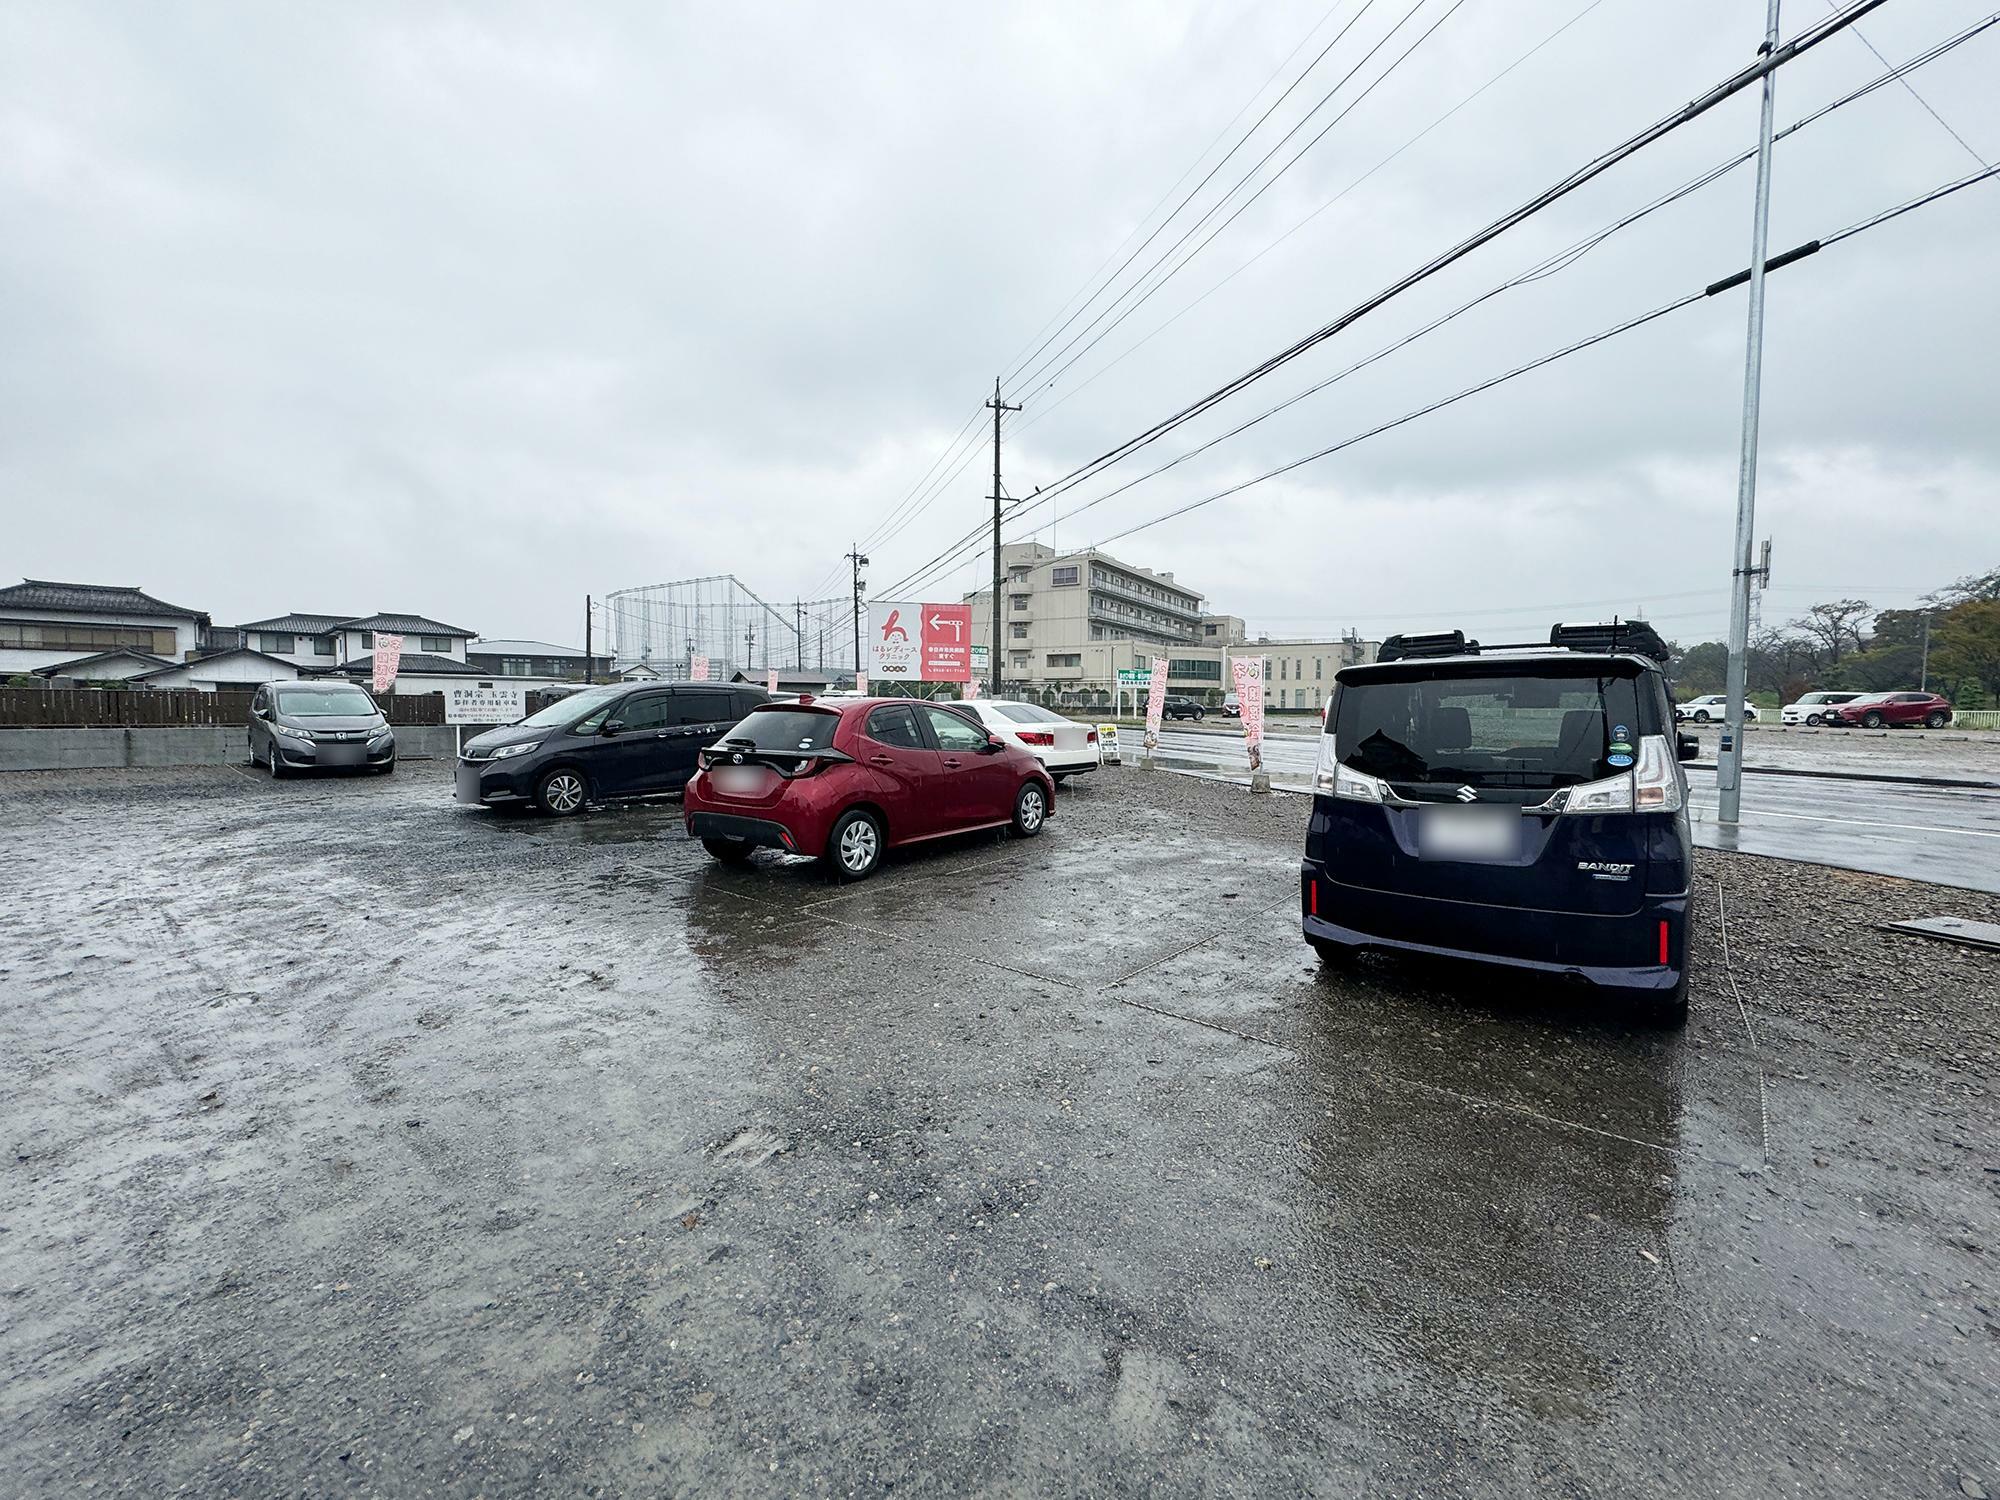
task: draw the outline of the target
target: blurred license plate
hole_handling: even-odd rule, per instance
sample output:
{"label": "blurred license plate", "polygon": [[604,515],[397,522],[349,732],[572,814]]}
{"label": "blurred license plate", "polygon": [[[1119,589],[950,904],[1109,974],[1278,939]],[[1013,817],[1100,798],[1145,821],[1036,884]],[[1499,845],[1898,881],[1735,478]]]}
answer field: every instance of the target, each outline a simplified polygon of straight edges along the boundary
{"label": "blurred license plate", "polygon": [[1507,860],[1519,856],[1522,818],[1514,808],[1434,807],[1421,810],[1419,826],[1419,856],[1428,859],[1477,860]]}
{"label": "blurred license plate", "polygon": [[717,791],[727,795],[749,797],[764,793],[773,774],[768,768],[727,766],[715,769],[713,778]]}

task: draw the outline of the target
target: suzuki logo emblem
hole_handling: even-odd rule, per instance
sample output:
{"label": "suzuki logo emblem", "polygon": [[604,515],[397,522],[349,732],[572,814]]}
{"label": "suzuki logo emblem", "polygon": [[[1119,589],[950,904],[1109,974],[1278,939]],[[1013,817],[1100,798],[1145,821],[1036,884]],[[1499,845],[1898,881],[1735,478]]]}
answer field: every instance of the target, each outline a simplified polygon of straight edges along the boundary
{"label": "suzuki logo emblem", "polygon": [[1477,800],[1477,792],[1468,785],[1460,785],[1455,794],[1457,800],[1463,803],[1469,803]]}

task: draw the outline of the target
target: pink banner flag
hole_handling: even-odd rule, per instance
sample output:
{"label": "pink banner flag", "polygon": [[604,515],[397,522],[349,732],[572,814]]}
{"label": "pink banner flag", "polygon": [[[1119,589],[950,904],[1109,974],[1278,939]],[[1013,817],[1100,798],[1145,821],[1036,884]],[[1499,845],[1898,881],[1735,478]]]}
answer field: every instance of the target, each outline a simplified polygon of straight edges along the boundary
{"label": "pink banner flag", "polygon": [[1237,695],[1241,719],[1248,752],[1250,769],[1256,771],[1261,769],[1261,748],[1264,703],[1263,664],[1261,657],[1235,657],[1231,662],[1234,689]]}
{"label": "pink banner flag", "polygon": [[779,685],[779,677],[776,670],[768,670],[766,684],[767,693],[773,696],[777,696]]}
{"label": "pink banner flag", "polygon": [[855,691],[858,695],[865,696],[869,695],[869,680],[865,673],[857,673]]}
{"label": "pink banner flag", "polygon": [[689,678],[693,681],[709,681],[710,669],[709,659],[705,656],[692,656],[690,660]]}
{"label": "pink banner flag", "polygon": [[372,680],[374,691],[378,694],[387,692],[397,678],[404,639],[400,635],[377,633],[374,637],[372,664],[373,675]]}
{"label": "pink banner flag", "polygon": [[1154,657],[1151,661],[1151,672],[1146,715],[1146,724],[1144,744],[1149,751],[1157,746],[1159,733],[1163,720],[1164,700],[1166,695],[1169,664],[1167,659]]}

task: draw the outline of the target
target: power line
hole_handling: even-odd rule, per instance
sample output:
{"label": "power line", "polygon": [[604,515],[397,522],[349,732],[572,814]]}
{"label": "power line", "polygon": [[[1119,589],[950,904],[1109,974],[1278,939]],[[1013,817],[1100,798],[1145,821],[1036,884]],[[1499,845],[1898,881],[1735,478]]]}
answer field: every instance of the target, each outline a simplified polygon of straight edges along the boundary
{"label": "power line", "polygon": [[[1049,520],[1054,524],[1068,520],[1210,449],[1300,401],[1323,390],[1438,329],[1469,310],[1514,287],[1547,278],[1573,265],[1585,254],[1624,228],[1716,181],[1754,156],[1754,147],[1729,158],[1532,265],[1524,271],[1479,294],[1371,354],[1171,460]],[[1995,12],[1801,117],[1776,134],[1775,140],[1784,140],[1835,111],[1878,90],[1942,56],[2000,22],[2000,12]],[[1024,520],[1043,504],[1052,504],[1058,492],[1045,488],[1015,519]],[[957,567],[964,543],[962,539],[933,562],[947,569]]]}
{"label": "power line", "polygon": [[[1098,548],[1235,494],[1350,447],[1589,348],[1636,329],[1749,280],[1747,270],[1659,306],[1398,417],[1210,495],[1174,508],[1095,543]],[[1766,270],[1776,270],[2000,173],[2000,165],[1970,174],[1768,260]]]}
{"label": "power line", "polygon": [[[1297,123],[1273,144],[1259,160],[1219,199],[1192,224],[1182,234],[1178,239],[1157,257],[1149,267],[1122,293],[1066,344],[1047,360],[1027,374],[1016,379],[1016,387],[1032,387],[1039,383],[1041,374],[1054,361],[1062,358],[1086,334],[1143,285],[1148,277],[1169,259],[1225,205],[1229,202],[1232,197],[1252,180],[1289,140],[1307,125],[1334,97],[1417,13],[1428,0],[1414,0],[1410,6],[1383,37],[1376,42],[1346,73],[1342,75]],[[1236,211],[1239,212],[1276,181],[1304,154],[1303,149],[1282,167]],[[1464,4],[1466,0],[1452,0],[1450,6],[1433,26],[1419,38],[1419,43],[1447,18]],[[1115,327],[1140,303],[1134,303],[1133,308],[1129,308],[1109,327]],[[1403,59],[1399,58],[1383,73],[1393,72]],[[1344,110],[1325,128],[1328,129],[1349,111]],[[1324,128],[1308,145],[1307,149],[1326,133]],[[1163,277],[1158,285],[1162,285],[1175,273],[1170,271],[1167,277]],[[1196,247],[1195,254],[1209,241],[1205,240]],[[1146,297],[1152,296],[1152,291],[1147,291]]]}
{"label": "power line", "polygon": [[[1687,104],[1602,153],[1562,179],[1303,338],[1154,425],[1041,488],[1047,500],[1135,452],[1359,321],[1364,316],[1433,276],[1665,136],[1693,121],[1771,72],[1807,52],[1887,1],[1853,0],[1847,8],[1772,49]],[[964,543],[962,538],[913,576],[920,576]]]}
{"label": "power line", "polygon": [[1071,316],[1025,359],[1013,364],[1003,378],[1012,385],[1021,369],[1036,358],[1100,296],[1114,284],[1130,265],[1199,193],[1313,71],[1373,6],[1376,0],[1363,0],[1361,7],[1267,108],[1175,207]]}
{"label": "power line", "polygon": [[1562,179],[1309,334],[1193,402],[1043,488],[1068,487],[1129,455],[1356,323],[1360,319],[1537,214],[1641,150],[1686,125],[1882,5],[1887,0],[1854,0],[1846,9],[1771,50],[1691,102],[1602,153]]}
{"label": "power line", "polygon": [[[1969,155],[1982,167],[1992,164],[1979,152],[1918,92],[1914,85],[1903,79],[1903,87],[1917,104]],[[1853,31],[1856,40],[1872,55],[1886,66],[1887,60],[1856,26]],[[1826,0],[1830,9],[1834,8],[1834,0]]]}
{"label": "power line", "polygon": [[1588,0],[1587,4],[1534,45],[1434,119],[1430,123],[1298,221],[1133,344],[1053,402],[1044,405],[1022,424],[1023,430],[1041,420],[1119,364],[1318,217],[1544,49],[1606,1]]}

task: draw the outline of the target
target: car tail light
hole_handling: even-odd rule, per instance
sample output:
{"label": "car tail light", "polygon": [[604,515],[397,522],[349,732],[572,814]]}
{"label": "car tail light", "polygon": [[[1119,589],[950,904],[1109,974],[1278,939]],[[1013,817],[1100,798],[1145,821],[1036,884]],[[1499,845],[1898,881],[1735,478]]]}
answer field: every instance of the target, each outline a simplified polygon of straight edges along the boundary
{"label": "car tail light", "polygon": [[793,763],[789,768],[781,766],[775,768],[782,778],[789,780],[802,778],[816,773],[831,762],[831,758],[823,756],[810,756]]}
{"label": "car tail light", "polygon": [[1052,731],[1019,731],[1017,736],[1024,744],[1048,747],[1052,747],[1056,741]]}
{"label": "car tail light", "polygon": [[1570,788],[1561,810],[1565,814],[1595,814],[1636,811],[1665,812],[1678,811],[1682,804],[1681,786],[1672,752],[1663,736],[1641,736],[1638,763],[1633,770]]}
{"label": "car tail light", "polygon": [[1099,735],[1095,728],[1087,731],[1086,740],[1087,744],[1097,744],[1099,740]]}

